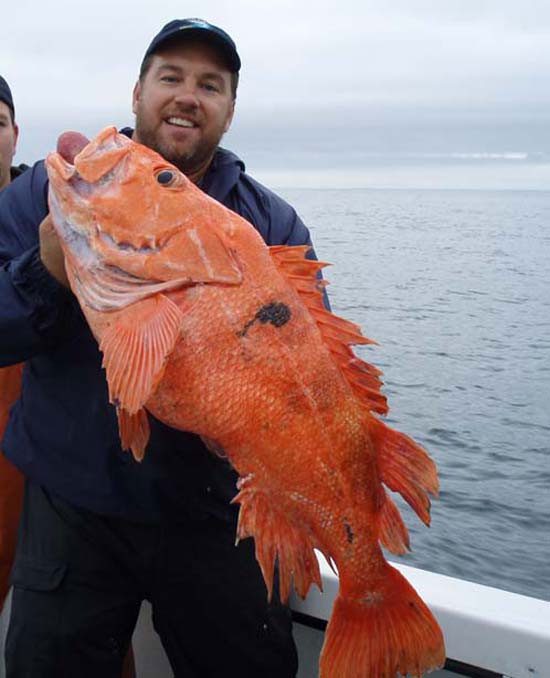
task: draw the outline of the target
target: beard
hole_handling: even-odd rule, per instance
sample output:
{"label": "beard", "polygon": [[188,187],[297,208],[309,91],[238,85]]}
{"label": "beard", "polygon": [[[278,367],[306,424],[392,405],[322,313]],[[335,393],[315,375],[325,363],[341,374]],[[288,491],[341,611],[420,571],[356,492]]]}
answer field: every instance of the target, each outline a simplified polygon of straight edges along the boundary
{"label": "beard", "polygon": [[155,151],[167,161],[177,167],[180,171],[186,175],[192,174],[198,170],[207,166],[210,162],[216,150],[221,137],[214,143],[203,140],[187,150],[182,152],[176,149],[173,144],[162,139],[153,128],[146,123],[138,113],[135,123],[135,134],[140,143]]}

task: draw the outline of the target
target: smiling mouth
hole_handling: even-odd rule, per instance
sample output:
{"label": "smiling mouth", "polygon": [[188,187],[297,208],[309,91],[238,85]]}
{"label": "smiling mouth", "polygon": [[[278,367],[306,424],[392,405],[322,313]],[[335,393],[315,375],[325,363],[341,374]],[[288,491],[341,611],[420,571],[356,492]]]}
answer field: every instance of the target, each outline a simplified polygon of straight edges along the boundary
{"label": "smiling mouth", "polygon": [[189,128],[187,129],[197,128],[198,126],[196,123],[186,118],[178,117],[170,117],[165,120],[168,124],[182,128]]}

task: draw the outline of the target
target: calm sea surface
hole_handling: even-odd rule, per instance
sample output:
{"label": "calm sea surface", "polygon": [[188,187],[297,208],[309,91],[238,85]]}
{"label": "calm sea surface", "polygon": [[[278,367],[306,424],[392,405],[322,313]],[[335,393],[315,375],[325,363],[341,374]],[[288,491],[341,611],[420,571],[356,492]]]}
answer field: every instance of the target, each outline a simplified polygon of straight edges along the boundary
{"label": "calm sea surface", "polygon": [[381,344],[356,352],[383,369],[390,411],[387,421],[425,445],[438,464],[442,489],[439,500],[433,502],[431,529],[422,526],[407,506],[402,512],[410,529],[413,552],[401,561],[422,568],[504,589],[550,600],[550,192],[319,190],[284,190],[279,192],[293,204],[311,230],[319,258],[335,264],[324,273],[331,282],[329,290],[334,312],[360,324],[365,334]]}

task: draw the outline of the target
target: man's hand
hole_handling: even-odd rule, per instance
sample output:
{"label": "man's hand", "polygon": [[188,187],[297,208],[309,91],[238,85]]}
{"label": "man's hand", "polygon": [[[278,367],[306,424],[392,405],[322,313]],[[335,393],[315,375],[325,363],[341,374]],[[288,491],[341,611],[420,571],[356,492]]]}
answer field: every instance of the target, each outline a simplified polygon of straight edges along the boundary
{"label": "man's hand", "polygon": [[54,228],[50,215],[48,215],[42,222],[39,227],[40,257],[45,267],[57,281],[66,287],[70,287],[65,269],[64,256],[59,240],[58,236]]}

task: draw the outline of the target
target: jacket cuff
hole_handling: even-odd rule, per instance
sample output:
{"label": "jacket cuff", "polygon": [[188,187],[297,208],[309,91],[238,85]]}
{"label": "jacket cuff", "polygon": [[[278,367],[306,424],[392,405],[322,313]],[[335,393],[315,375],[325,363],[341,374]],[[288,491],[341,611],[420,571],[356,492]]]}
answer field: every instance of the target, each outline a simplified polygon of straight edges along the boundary
{"label": "jacket cuff", "polygon": [[41,260],[38,245],[11,262],[12,283],[17,291],[25,300],[32,311],[32,319],[35,330],[41,333],[46,332],[64,320],[68,320],[67,315],[71,313],[75,299],[71,291],[59,283],[48,271]]}
{"label": "jacket cuff", "polygon": [[23,289],[30,295],[38,301],[47,305],[57,301],[60,296],[67,300],[72,296],[69,290],[59,283],[49,272],[44,265],[40,257],[38,245],[26,252],[17,259],[12,268],[12,279],[15,286],[19,289]]}

